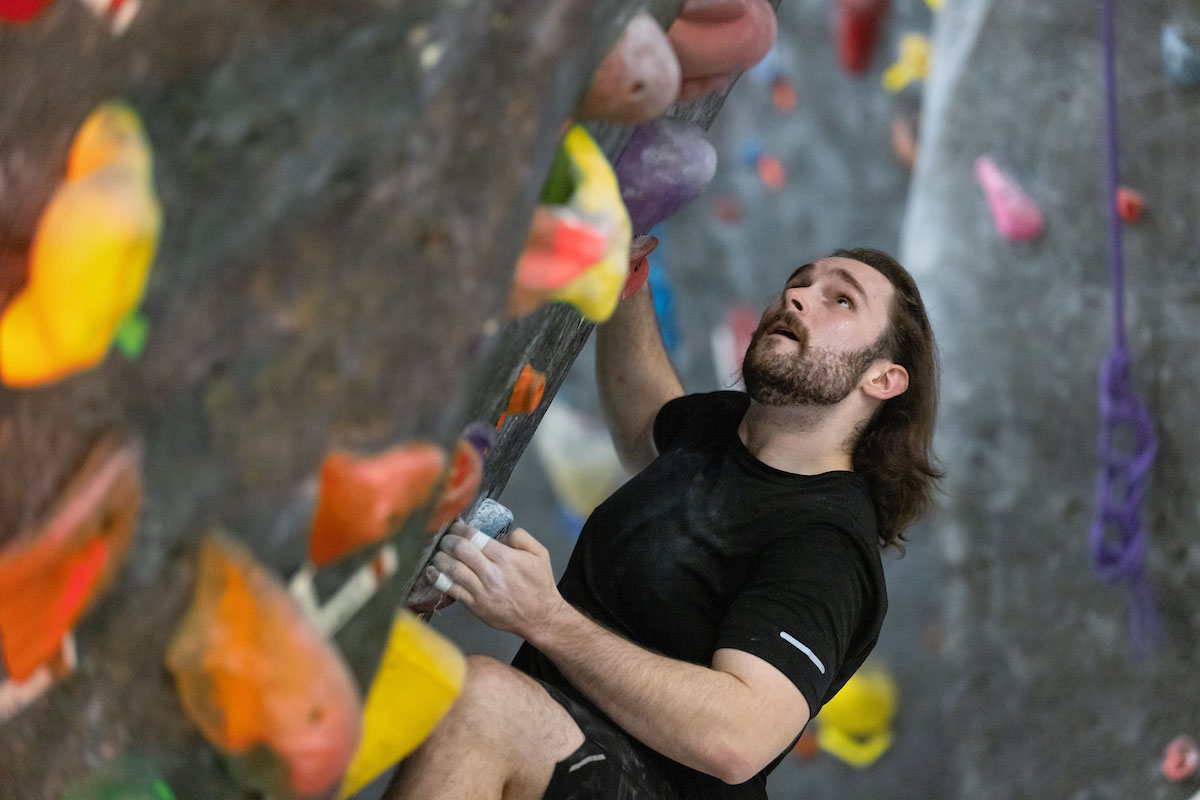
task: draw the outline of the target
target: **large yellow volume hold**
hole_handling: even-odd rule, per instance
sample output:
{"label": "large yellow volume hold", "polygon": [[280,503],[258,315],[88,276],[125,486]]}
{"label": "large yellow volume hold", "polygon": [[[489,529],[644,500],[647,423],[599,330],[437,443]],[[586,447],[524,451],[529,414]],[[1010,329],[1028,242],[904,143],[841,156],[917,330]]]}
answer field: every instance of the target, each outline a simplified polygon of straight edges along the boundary
{"label": "large yellow volume hold", "polygon": [[339,798],[347,798],[418,747],[448,711],[461,690],[466,672],[465,658],[455,645],[425,624],[413,613],[403,609],[395,616],[385,653],[369,691],[364,711],[364,734],[342,784]]}
{"label": "large yellow volume hold", "polygon": [[606,320],[615,309],[628,272],[629,251],[632,232],[630,219],[621,196],[616,177],[603,152],[581,126],[574,126],[566,135],[563,145],[576,178],[576,191],[569,201],[570,207],[607,234],[608,247],[604,257],[585,272],[552,295],[552,299],[572,303],[589,321],[600,322]]}
{"label": "large yellow volume hold", "polygon": [[123,104],[107,103],[95,110],[84,123],[72,144],[66,181],[55,192],[39,219],[31,251],[28,283],[0,315],[0,381],[11,387],[31,387],[55,381],[73,372],[95,366],[104,358],[121,323],[135,310],[142,298],[161,229],[161,211],[151,183],[151,151],[137,115]]}

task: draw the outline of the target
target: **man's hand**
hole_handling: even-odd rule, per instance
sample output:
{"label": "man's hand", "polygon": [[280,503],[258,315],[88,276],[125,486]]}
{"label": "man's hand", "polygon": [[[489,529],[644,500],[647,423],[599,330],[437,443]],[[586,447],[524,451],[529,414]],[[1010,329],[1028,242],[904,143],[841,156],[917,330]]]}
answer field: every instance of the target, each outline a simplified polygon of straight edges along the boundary
{"label": "man's hand", "polygon": [[441,574],[451,582],[445,593],[463,602],[472,613],[489,626],[527,639],[547,625],[568,606],[557,589],[548,551],[523,528],[514,529],[507,544],[488,538],[463,522],[455,522],[440,542],[439,549],[426,573],[428,580],[435,583]]}

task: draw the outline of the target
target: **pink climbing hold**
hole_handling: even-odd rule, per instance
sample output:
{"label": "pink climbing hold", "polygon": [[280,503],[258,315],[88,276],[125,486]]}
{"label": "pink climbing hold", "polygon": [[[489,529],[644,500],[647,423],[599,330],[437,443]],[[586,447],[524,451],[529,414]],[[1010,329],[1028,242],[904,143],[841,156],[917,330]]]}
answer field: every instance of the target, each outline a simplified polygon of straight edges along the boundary
{"label": "pink climbing hold", "polygon": [[617,43],[604,59],[594,75],[580,108],[581,116],[613,122],[635,124],[651,119],[663,113],[679,94],[681,81],[680,64],[665,33],[654,18],[642,10],[630,21]]}
{"label": "pink climbing hold", "polygon": [[1142,195],[1129,187],[1122,186],[1117,189],[1116,200],[1118,214],[1122,221],[1132,224],[1139,222],[1145,208],[1145,202]]}
{"label": "pink climbing hold", "polygon": [[1184,780],[1196,774],[1197,768],[1200,763],[1200,748],[1190,736],[1180,735],[1171,741],[1166,748],[1161,768],[1164,776],[1168,781],[1174,782]]}
{"label": "pink climbing hold", "polygon": [[774,10],[766,0],[686,0],[678,17],[668,29],[667,33],[679,61],[683,78],[681,100],[724,88],[733,75],[755,65],[766,56],[774,42],[777,27]]}
{"label": "pink climbing hold", "polygon": [[1038,206],[1012,179],[999,168],[990,156],[979,156],[975,163],[975,174],[985,193],[996,228],[1004,236],[1015,241],[1029,241],[1038,237],[1043,229],[1043,218]]}
{"label": "pink climbing hold", "polygon": [[620,296],[621,301],[628,299],[638,292],[646,282],[649,274],[649,266],[648,259],[649,255],[659,244],[657,237],[646,235],[636,236],[632,241],[630,252],[630,269],[629,274]]}

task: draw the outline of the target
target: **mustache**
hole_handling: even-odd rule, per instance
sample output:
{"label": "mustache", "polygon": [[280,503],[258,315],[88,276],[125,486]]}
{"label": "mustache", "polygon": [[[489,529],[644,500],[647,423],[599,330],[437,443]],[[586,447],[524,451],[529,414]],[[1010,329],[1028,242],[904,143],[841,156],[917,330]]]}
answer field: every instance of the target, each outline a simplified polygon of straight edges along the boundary
{"label": "mustache", "polygon": [[807,343],[807,330],[796,312],[782,309],[763,319],[754,335],[756,340],[768,335],[771,331],[781,323],[788,328],[802,345]]}

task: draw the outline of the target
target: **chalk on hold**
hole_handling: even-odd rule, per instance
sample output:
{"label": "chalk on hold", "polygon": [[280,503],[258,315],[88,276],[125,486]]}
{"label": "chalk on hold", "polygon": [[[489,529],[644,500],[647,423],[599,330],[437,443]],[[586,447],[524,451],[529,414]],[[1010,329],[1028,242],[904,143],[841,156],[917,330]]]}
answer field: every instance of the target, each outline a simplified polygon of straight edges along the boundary
{"label": "chalk on hold", "polygon": [[446,456],[438,446],[425,442],[412,442],[370,457],[358,458],[346,452],[336,451],[326,457],[321,470],[319,495],[309,539],[309,559],[318,567],[325,566],[360,548],[381,541],[401,526],[408,515],[422,506],[431,496],[445,468]]}
{"label": "chalk on hold", "polygon": [[135,445],[108,434],[96,443],[60,497],[46,521],[0,551],[0,639],[5,666],[12,680],[24,681],[42,665],[58,657],[65,636],[110,583],[129,550],[142,500],[142,482],[139,453]]}
{"label": "chalk on hold", "polygon": [[0,0],[0,19],[12,23],[25,23],[37,17],[49,4],[52,0]]}
{"label": "chalk on hold", "polygon": [[167,783],[147,759],[125,756],[107,765],[96,773],[70,784],[63,794],[60,800],[174,800],[174,795]]}
{"label": "chalk on hold", "polygon": [[868,69],[876,46],[883,21],[890,7],[891,0],[836,0],[834,11],[835,47],[840,64],[845,72],[853,74],[863,73]]}
{"label": "chalk on hold", "polygon": [[449,709],[461,690],[466,674],[465,658],[455,645],[425,624],[412,613],[402,610],[395,616],[385,651],[368,693],[364,715],[364,735],[339,791],[339,798],[347,798],[418,747]]}
{"label": "chalk on hold", "polygon": [[[465,522],[493,539],[504,541],[510,533],[514,520],[512,512],[500,503],[490,498],[485,498]],[[454,602],[453,598],[430,586],[427,581],[420,581],[414,587],[406,604],[411,611],[418,614],[427,614],[446,607]]]}
{"label": "chalk on hold", "polygon": [[501,415],[496,427],[500,428],[509,414],[528,414],[536,410],[544,394],[546,386],[546,379],[545,374],[534,369],[531,364],[526,364],[519,374],[512,390],[505,410]]}
{"label": "chalk on hold", "polygon": [[979,156],[975,163],[975,174],[984,191],[997,230],[1007,238],[1017,241],[1027,241],[1035,239],[1041,234],[1043,227],[1042,214],[1036,203],[1021,189],[1013,179],[1002,171],[990,156]]}
{"label": "chalk on hold", "polygon": [[912,82],[923,80],[928,77],[931,45],[927,36],[916,33],[908,33],[901,38],[897,60],[883,73],[882,84],[887,91],[898,92]]}
{"label": "chalk on hold", "polygon": [[1184,735],[1179,735],[1169,743],[1165,751],[1161,769],[1164,776],[1168,781],[1175,782],[1187,779],[1195,774],[1200,763],[1200,747],[1191,737]]}
{"label": "chalk on hold", "polygon": [[1139,222],[1145,208],[1145,202],[1143,196],[1138,192],[1128,187],[1120,186],[1117,191],[1116,200],[1118,215],[1125,222],[1133,224]]}
{"label": "chalk on hold", "polygon": [[276,796],[318,797],[338,786],[358,745],[361,732],[362,709],[356,685],[339,654],[281,584],[241,545],[223,534],[211,534],[201,541],[193,601],[168,647],[166,659],[186,714],[209,741],[233,759],[240,777],[259,791]]}
{"label": "chalk on hold", "polygon": [[821,710],[817,716],[818,730],[818,743],[823,750],[856,768],[864,768],[871,765],[892,745],[891,723],[897,706],[897,688],[891,675],[882,668],[868,665],[861,668]]}
{"label": "chalk on hold", "polygon": [[615,46],[602,61],[594,76],[580,108],[583,117],[619,123],[634,124],[656,117],[667,109],[679,94],[681,81],[680,65],[669,40],[657,21],[645,11],[640,11],[631,19]]}
{"label": "chalk on hold", "polygon": [[677,18],[666,32],[678,57],[684,81],[679,102],[685,102],[707,92],[716,90],[728,84],[734,74],[750,68],[766,56],[774,42],[777,26],[774,10],[766,0],[686,0]]}
{"label": "chalk on hold", "polygon": [[0,381],[12,387],[32,387],[58,380],[73,372],[94,367],[105,357],[121,324],[140,303],[159,237],[161,214],[151,181],[151,153],[138,116],[126,105],[111,103],[100,106],[84,123],[72,144],[66,181],[55,191],[38,222],[31,251],[28,281],[0,316]]}
{"label": "chalk on hold", "polygon": [[1161,36],[1161,46],[1165,72],[1173,84],[1180,88],[1188,88],[1200,86],[1200,38],[1195,29],[1187,30],[1181,24],[1167,24],[1163,29]]}
{"label": "chalk on hold", "polygon": [[664,117],[637,127],[616,162],[615,169],[622,199],[628,211],[634,235],[647,234],[655,225],[671,216],[699,195],[715,175],[717,164],[716,151],[700,127],[688,121]]}

